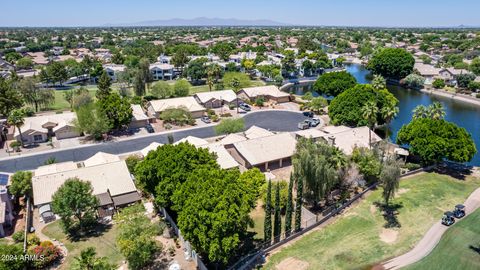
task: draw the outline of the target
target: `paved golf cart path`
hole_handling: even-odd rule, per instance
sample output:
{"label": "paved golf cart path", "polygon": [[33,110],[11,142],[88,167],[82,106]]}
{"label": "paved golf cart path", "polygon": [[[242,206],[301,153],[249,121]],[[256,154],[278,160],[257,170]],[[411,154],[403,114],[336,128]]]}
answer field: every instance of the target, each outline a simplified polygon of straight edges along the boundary
{"label": "paved golf cart path", "polygon": [[[419,261],[430,253],[439,242],[442,236],[447,230],[449,227],[441,224],[440,220],[434,224],[414,248],[408,252],[400,256],[394,258],[382,264],[385,269],[392,269],[392,270],[401,268]],[[466,207],[466,216],[473,212],[480,207],[480,188],[478,188],[468,197],[464,204]],[[451,225],[454,226],[455,224]]]}

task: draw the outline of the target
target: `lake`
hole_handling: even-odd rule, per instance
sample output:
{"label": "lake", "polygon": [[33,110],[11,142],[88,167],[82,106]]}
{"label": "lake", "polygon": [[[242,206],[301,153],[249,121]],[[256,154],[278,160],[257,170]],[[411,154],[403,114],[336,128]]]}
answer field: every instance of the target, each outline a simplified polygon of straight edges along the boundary
{"label": "lake", "polygon": [[[408,124],[412,118],[412,112],[415,107],[419,105],[423,105],[427,106],[436,101],[442,103],[445,109],[446,115],[445,119],[455,123],[461,127],[465,128],[472,136],[476,144],[477,150],[480,150],[480,106],[478,106],[458,101],[454,101],[448,98],[433,96],[414,90],[407,89],[397,86],[388,86],[388,88],[396,97],[399,101],[399,113],[395,119],[391,122],[391,140],[395,143],[397,131],[405,124]],[[371,82],[367,77],[370,72],[361,65],[356,64],[346,65],[346,70],[356,78],[357,82],[363,84]],[[469,164],[471,165],[480,166],[480,155],[477,151],[477,153]],[[299,89],[295,89],[295,94],[302,91]]]}

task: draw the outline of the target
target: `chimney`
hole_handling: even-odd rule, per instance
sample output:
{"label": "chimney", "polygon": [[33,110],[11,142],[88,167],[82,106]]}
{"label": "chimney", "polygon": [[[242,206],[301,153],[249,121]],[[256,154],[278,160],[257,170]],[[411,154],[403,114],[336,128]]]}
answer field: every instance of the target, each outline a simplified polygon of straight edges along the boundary
{"label": "chimney", "polygon": [[335,144],[335,137],[333,135],[329,135],[331,136],[328,136],[328,143],[332,146],[336,145]]}

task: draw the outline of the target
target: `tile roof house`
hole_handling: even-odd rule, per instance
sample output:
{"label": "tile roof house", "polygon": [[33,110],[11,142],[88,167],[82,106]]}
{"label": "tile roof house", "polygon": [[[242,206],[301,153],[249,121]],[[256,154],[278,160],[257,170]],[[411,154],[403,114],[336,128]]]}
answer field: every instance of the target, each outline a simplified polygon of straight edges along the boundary
{"label": "tile roof house", "polygon": [[[54,136],[58,139],[62,139],[76,137],[80,136],[80,133],[75,128],[73,122],[76,118],[76,114],[73,112],[67,112],[67,113],[43,115],[41,116],[28,117],[24,119],[24,124],[21,128],[23,141],[28,144],[35,143],[44,142],[48,140],[49,136]],[[21,140],[19,131],[15,128],[14,138],[19,141]]]}
{"label": "tile roof house", "polygon": [[156,100],[152,100],[147,103],[147,110],[150,115],[158,118],[163,111],[170,108],[179,108],[183,107],[192,114],[192,117],[196,118],[200,118],[205,113],[205,108],[199,104],[194,97],[188,96],[190,97],[183,97],[167,99]]}
{"label": "tile roof house", "polygon": [[153,142],[152,143],[147,146],[148,147],[143,148],[140,152],[144,158],[145,157],[146,157],[150,151],[158,150],[156,149],[164,144]]}
{"label": "tile roof house", "polygon": [[164,63],[158,63],[158,62],[150,65],[150,71],[152,74],[154,80],[171,80],[175,77],[174,70],[174,66],[170,64]]}
{"label": "tile roof house", "polygon": [[241,89],[238,93],[238,97],[244,99],[248,99],[254,101],[258,98],[263,98],[266,100],[272,100],[278,103],[281,103],[290,101],[290,94],[280,91],[277,86],[272,85],[268,85],[264,86],[253,87]]}
{"label": "tile roof house", "polygon": [[129,125],[129,128],[139,128],[144,127],[149,124],[149,119],[150,119],[145,113],[140,105],[136,104],[132,104],[131,106],[132,110],[132,118]]}
{"label": "tile roof house", "polygon": [[[62,166],[59,168],[57,164],[42,166],[35,170],[32,183],[34,206],[39,208],[40,215],[46,221],[54,219],[54,214],[50,206],[53,194],[64,184],[67,179],[77,178],[83,181],[87,181],[91,183],[93,190],[93,194],[99,198],[100,204],[98,209],[100,216],[104,216],[104,214],[111,215],[114,208],[120,207],[134,203],[142,199],[141,198],[136,188],[126,164],[122,159],[118,161],[111,161],[106,163],[100,162],[97,164],[89,164],[89,161],[84,167],[80,165],[75,168],[67,166]],[[42,167],[57,166],[56,170],[46,169]]]}
{"label": "tile roof house", "polygon": [[271,132],[263,128],[262,128],[255,126],[251,126],[250,128],[245,131],[244,132],[245,137],[248,139],[252,139],[264,137],[273,135],[275,134]]}
{"label": "tile roof house", "polygon": [[291,163],[291,158],[295,152],[296,140],[290,133],[282,133],[269,136],[256,138],[238,142],[233,144],[234,147],[230,153],[239,164],[246,168],[258,167],[261,171],[268,171],[268,170],[282,167]]}
{"label": "tile roof house", "polygon": [[206,108],[217,108],[221,107],[225,105],[231,105],[236,106],[239,101],[236,94],[233,90],[222,90],[218,91],[213,91],[198,93],[194,95],[197,102]]}
{"label": "tile roof house", "polygon": [[352,151],[357,147],[369,147],[369,137],[371,133],[372,146],[373,145],[383,140],[375,133],[365,126],[361,127],[351,128],[344,126],[339,126],[334,128],[327,127],[322,130],[326,134],[321,137],[331,145],[336,146],[346,154],[348,155],[352,154]]}

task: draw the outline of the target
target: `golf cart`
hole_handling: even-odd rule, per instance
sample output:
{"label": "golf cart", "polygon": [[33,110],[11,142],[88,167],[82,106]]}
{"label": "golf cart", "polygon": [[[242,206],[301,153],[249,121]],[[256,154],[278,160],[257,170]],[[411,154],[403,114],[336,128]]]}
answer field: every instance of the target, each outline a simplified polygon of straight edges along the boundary
{"label": "golf cart", "polygon": [[441,224],[442,223],[444,225],[449,226],[455,223],[454,214],[452,212],[448,211],[446,212],[445,212],[442,218]]}
{"label": "golf cart", "polygon": [[459,219],[465,216],[465,206],[461,204],[459,204],[455,206],[455,210],[453,211],[455,218],[459,218]]}

